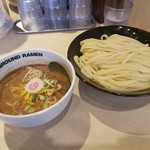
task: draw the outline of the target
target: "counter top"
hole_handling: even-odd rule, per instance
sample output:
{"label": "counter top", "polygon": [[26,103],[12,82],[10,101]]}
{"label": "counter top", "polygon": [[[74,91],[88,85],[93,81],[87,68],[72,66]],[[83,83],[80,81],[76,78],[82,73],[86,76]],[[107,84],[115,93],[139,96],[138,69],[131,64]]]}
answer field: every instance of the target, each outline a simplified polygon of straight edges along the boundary
{"label": "counter top", "polygon": [[[73,94],[71,101],[67,107],[57,118],[50,122],[42,126],[31,128],[20,128],[7,125],[0,121],[0,149],[3,150],[80,150],[149,150],[150,144],[150,119],[149,115],[150,105],[150,96],[145,97],[135,98],[123,97],[112,95],[107,94],[99,91],[87,85],[81,81],[77,77],[76,82]],[[0,39],[0,56],[1,56],[13,51],[17,51],[23,49],[33,49],[37,48],[53,50],[58,52],[67,57],[67,50],[72,40],[78,35],[85,30],[75,31],[57,32],[53,33],[31,34],[15,34],[12,29],[5,37]],[[148,31],[150,28],[146,28]]]}

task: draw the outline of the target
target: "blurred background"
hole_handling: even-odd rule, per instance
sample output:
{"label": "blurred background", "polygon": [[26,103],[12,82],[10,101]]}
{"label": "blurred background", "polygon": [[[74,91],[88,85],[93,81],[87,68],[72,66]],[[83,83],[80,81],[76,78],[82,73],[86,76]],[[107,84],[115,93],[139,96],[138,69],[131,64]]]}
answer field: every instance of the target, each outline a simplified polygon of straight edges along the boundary
{"label": "blurred background", "polygon": [[[129,25],[143,29],[143,28],[148,31],[150,31],[150,21],[149,17],[150,9],[150,0],[143,0],[145,1],[139,0],[130,0],[133,2],[133,6],[129,20]],[[105,0],[92,0],[92,6],[93,4],[92,9],[93,13],[96,18],[96,19],[99,23],[103,23],[103,11]],[[17,0],[7,0],[7,1],[9,4],[10,5],[17,7]]]}

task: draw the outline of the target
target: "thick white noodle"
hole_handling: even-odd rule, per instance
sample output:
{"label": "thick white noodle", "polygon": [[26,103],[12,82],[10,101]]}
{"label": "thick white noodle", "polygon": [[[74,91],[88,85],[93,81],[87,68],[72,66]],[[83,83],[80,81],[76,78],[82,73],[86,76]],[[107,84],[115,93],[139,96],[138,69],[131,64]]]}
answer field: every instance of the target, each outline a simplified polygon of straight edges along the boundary
{"label": "thick white noodle", "polygon": [[144,44],[136,40],[129,37],[123,36],[116,34],[114,34],[109,37],[107,35],[103,35],[100,39],[96,39],[92,38],[81,41],[81,48],[80,50],[82,54],[80,57],[76,56],[74,58],[75,61],[80,68],[82,73],[88,78],[100,85],[104,86],[104,87],[114,91],[121,92],[130,92],[144,90],[150,88],[150,48],[148,44]]}

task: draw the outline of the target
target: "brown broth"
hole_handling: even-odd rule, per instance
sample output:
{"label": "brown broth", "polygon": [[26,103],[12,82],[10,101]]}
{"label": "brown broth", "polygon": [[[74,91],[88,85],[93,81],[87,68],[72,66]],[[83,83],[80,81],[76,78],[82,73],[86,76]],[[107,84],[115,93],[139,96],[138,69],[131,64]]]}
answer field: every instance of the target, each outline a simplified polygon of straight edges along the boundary
{"label": "brown broth", "polygon": [[[70,80],[68,76],[56,68],[52,70],[49,69],[47,65],[35,64],[37,65],[30,65],[22,67],[10,73],[3,78],[0,83],[0,94],[1,92],[0,99],[0,113],[15,115],[22,115],[36,112],[51,106],[62,98],[68,90],[70,86]],[[44,81],[44,79],[53,79],[57,81],[57,85],[61,85],[61,89],[60,89],[53,93],[53,95],[49,96],[48,96],[46,92],[41,94],[36,94],[30,93],[30,96],[33,95],[32,97],[34,100],[33,99],[34,104],[32,106],[28,104],[25,100],[24,96],[20,96],[21,90],[20,92],[20,88],[25,89],[21,86],[23,85],[23,86],[29,82],[25,77],[25,75],[29,72],[29,68],[31,67],[39,70],[43,73],[40,77],[41,80]],[[42,95],[46,98],[44,100],[40,100],[40,95]],[[46,99],[47,100],[50,99],[48,102],[54,100],[54,102],[52,103],[46,103]],[[27,112],[26,108],[29,106],[30,107],[30,111],[28,110]],[[45,103],[47,105],[44,107]],[[53,98],[50,97],[55,97],[55,99]]]}

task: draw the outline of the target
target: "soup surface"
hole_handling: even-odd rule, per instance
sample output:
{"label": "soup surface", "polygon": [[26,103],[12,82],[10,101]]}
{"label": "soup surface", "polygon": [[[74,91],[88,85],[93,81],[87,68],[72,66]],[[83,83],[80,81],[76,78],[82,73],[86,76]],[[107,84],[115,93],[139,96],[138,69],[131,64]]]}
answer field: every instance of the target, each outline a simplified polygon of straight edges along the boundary
{"label": "soup surface", "polygon": [[1,80],[0,85],[0,112],[2,113],[14,115],[21,115],[33,113],[44,109],[54,104],[62,98],[69,88],[70,86],[70,80],[68,74],[64,70],[66,69],[59,67],[51,67],[47,65],[35,64],[37,65],[30,65],[22,67],[10,73]]}

